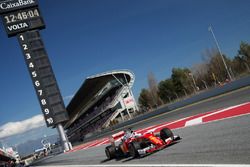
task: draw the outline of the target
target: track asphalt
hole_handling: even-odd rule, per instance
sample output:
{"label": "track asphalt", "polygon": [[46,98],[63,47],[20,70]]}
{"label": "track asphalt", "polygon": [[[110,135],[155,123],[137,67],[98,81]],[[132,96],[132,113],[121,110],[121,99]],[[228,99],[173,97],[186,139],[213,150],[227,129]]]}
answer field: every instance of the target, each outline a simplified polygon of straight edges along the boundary
{"label": "track asphalt", "polygon": [[[88,143],[75,147],[74,151],[58,155],[54,157],[48,158],[34,164],[35,166],[44,165],[57,165],[61,166],[74,165],[87,165],[91,164],[96,165],[117,165],[121,164],[125,165],[132,164],[250,164],[250,136],[249,132],[250,126],[250,115],[248,115],[250,111],[250,88],[246,88],[231,93],[180,109],[133,125],[133,129],[143,131],[152,130],[156,132],[166,125],[172,129],[174,133],[179,135],[183,138],[180,142],[165,149],[140,159],[133,159],[129,158],[118,160],[107,161],[104,151],[107,142],[105,138],[97,142]],[[119,140],[119,137],[115,139]]]}

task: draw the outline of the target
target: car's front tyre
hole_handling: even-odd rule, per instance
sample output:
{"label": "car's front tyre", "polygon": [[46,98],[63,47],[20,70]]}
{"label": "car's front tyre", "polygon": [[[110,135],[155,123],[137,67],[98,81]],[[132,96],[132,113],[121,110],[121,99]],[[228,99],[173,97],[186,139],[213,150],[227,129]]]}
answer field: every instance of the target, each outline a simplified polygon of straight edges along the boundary
{"label": "car's front tyre", "polygon": [[110,160],[116,157],[116,150],[114,146],[110,145],[111,146],[107,146],[105,149],[105,153],[108,159]]}
{"label": "car's front tyre", "polygon": [[160,138],[164,141],[169,138],[173,139],[174,137],[173,132],[168,128],[163,128],[162,130],[161,128],[160,134]]}
{"label": "car's front tyre", "polygon": [[137,151],[140,149],[141,149],[140,143],[138,142],[131,142],[129,145],[129,152],[132,158],[136,158],[140,156],[139,152]]}

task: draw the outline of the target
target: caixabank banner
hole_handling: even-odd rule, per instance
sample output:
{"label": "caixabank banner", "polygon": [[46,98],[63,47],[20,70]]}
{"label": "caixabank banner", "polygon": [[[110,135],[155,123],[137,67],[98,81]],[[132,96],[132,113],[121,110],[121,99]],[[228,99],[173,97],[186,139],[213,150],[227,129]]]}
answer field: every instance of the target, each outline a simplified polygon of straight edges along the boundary
{"label": "caixabank banner", "polygon": [[21,9],[23,9],[34,6],[38,6],[38,4],[36,0],[0,0],[0,14],[9,13],[7,12],[15,11]]}

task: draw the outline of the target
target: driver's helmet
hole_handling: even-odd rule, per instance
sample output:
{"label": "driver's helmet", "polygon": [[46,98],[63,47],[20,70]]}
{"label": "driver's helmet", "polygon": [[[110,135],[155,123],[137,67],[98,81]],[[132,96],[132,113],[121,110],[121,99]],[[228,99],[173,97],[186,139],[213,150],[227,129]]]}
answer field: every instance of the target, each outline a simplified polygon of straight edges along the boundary
{"label": "driver's helmet", "polygon": [[124,139],[127,139],[133,137],[134,131],[129,128],[125,130],[124,133]]}

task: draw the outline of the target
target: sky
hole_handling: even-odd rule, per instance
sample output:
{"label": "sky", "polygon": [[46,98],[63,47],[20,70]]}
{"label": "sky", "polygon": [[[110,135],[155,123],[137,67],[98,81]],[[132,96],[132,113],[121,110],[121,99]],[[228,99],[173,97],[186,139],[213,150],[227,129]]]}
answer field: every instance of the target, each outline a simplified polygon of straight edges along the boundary
{"label": "sky", "polygon": [[[47,27],[41,33],[63,97],[67,105],[87,76],[115,69],[131,69],[135,74],[136,78],[133,90],[136,97],[138,97],[141,89],[147,87],[147,74],[152,71],[158,81],[169,78],[173,67],[189,67],[202,62],[202,54],[207,49],[216,47],[212,36],[207,27],[212,25],[222,51],[227,56],[232,57],[236,55],[241,41],[250,42],[250,0],[244,0],[150,0],[77,0],[73,1],[57,0],[40,0],[40,8]],[[0,140],[13,140],[16,135],[44,126],[38,101],[19,46],[16,37],[8,39],[2,24],[0,22],[0,75],[1,79],[0,86],[1,91],[0,98]],[[51,133],[50,129],[44,128],[46,133]]]}

